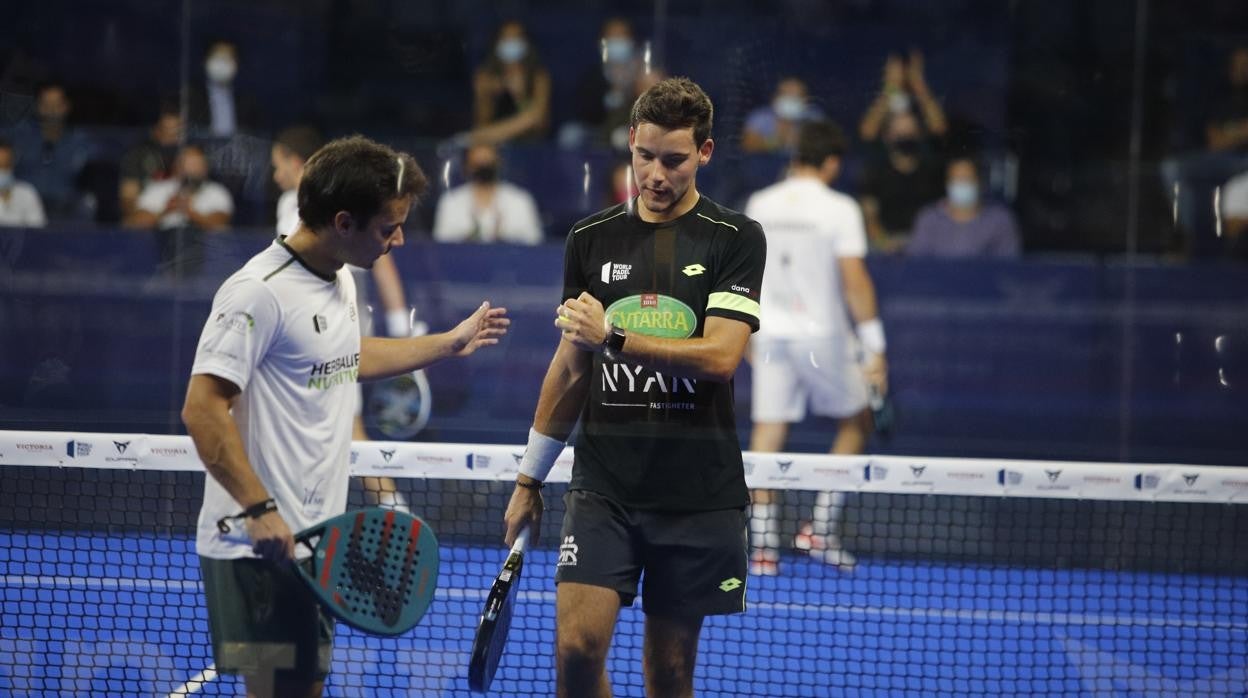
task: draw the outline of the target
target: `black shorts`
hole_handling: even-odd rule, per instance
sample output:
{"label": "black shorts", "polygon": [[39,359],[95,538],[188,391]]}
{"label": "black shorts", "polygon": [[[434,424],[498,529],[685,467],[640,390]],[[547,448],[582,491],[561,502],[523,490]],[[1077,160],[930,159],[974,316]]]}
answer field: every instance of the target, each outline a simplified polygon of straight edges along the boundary
{"label": "black shorts", "polygon": [[216,669],[221,673],[251,675],[264,671],[274,671],[277,678],[289,680],[323,679],[328,672],[332,653],[333,619],[322,611],[317,600],[288,566],[253,558],[221,560],[200,556]]}
{"label": "black shorts", "polygon": [[745,611],[745,583],[747,576],[747,516],[744,509],[678,513],[629,509],[600,494],[582,490],[572,490],[565,497],[566,511],[562,525],[555,583],[574,582],[609,588],[619,593],[621,605],[632,605],[640,579],[642,586],[644,612],[672,616],[700,616],[738,613]]}

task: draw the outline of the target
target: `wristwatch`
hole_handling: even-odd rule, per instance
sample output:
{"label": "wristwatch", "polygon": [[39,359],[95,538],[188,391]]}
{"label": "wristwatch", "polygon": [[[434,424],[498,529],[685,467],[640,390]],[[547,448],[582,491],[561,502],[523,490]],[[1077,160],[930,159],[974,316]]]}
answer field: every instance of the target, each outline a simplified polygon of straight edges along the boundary
{"label": "wristwatch", "polygon": [[625,330],[612,323],[602,344],[602,351],[605,357],[610,360],[615,361],[617,354],[623,350],[625,342],[626,336]]}

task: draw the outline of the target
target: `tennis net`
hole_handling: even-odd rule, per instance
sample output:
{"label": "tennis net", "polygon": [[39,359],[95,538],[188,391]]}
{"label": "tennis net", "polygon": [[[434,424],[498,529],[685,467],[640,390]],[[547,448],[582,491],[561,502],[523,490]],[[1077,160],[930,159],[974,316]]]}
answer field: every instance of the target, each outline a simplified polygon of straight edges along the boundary
{"label": "tennis net", "polygon": [[[777,567],[747,578],[748,613],[707,619],[695,685],[701,696],[1243,696],[1248,680],[1248,468],[747,453],[749,481],[778,493],[765,532],[778,542]],[[204,475],[187,437],[59,432],[0,432],[0,696],[161,696],[238,695],[240,684],[214,670],[193,537]],[[463,696],[472,637],[489,585],[505,557],[501,521],[520,447],[366,441],[353,447],[351,507],[370,505],[392,488],[437,531],[442,569],[434,602],[421,624],[400,638],[371,638],[339,624],[326,695]],[[509,644],[491,693],[498,696],[553,695],[554,584],[564,484],[553,484],[540,541],[527,560]],[[642,613],[624,609],[608,665],[616,696],[641,696]],[[833,562],[804,533],[813,516],[827,521],[848,557]],[[570,450],[552,472],[552,482],[567,482]]]}

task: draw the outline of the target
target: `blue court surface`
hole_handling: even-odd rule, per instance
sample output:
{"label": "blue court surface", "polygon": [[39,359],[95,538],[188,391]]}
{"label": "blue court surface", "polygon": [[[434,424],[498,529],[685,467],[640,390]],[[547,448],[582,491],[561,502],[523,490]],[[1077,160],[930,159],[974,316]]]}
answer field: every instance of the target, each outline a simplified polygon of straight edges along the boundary
{"label": "blue court surface", "polygon": [[[866,558],[850,573],[841,573],[805,558],[788,557],[778,578],[749,577],[749,613],[709,619],[703,632],[697,683],[698,695],[725,696],[1097,696],[1248,696],[1248,579],[1202,575],[1041,569]],[[207,625],[192,540],[151,537],[3,532],[0,541],[0,696],[117,696],[238,695],[242,688],[231,677],[212,677]],[[467,696],[466,665],[475,626],[488,585],[504,557],[504,551],[443,543],[439,590],[429,613],[417,628],[401,639],[367,637],[339,625],[327,696]],[[508,650],[491,693],[498,696],[553,695],[553,552],[545,548],[530,553]],[[623,611],[609,670],[617,696],[642,696],[640,654],[642,614],[636,609]]]}

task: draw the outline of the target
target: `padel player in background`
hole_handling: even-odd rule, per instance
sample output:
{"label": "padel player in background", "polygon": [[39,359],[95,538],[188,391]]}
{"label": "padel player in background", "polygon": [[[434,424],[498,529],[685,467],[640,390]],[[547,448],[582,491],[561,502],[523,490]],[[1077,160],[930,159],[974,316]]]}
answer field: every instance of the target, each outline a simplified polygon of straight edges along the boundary
{"label": "padel player in background", "polygon": [[764,236],[757,223],[698,194],[696,172],[712,158],[712,103],[700,87],[686,78],[659,81],[638,98],[631,113],[629,139],[639,198],[600,212],[574,225],[566,245],[563,298],[554,322],[563,334],[543,383],[527,447],[505,519],[509,545],[523,525],[538,525],[543,510],[539,489],[579,416],[582,424],[561,533],[557,573],[557,695],[578,698],[611,694],[605,661],[621,606],[632,604],[643,574],[645,685],[648,696],[690,696],[700,631],[705,615],[742,612],[745,607],[747,489],[734,417],[732,381],[750,335],[759,326],[759,292],[766,255]]}
{"label": "padel player in background", "polygon": [[[783,450],[790,423],[802,421],[808,405],[814,414],[839,420],[832,454],[862,454],[871,426],[868,397],[869,383],[882,395],[887,390],[884,331],[878,318],[875,290],[863,260],[867,247],[862,212],[854,199],[829,188],[838,175],[846,144],[842,131],[827,120],[803,124],[787,178],[750,196],[745,214],[761,223],[767,235],[767,272],[764,278],[762,307],[766,320],[751,343],[753,429],[750,442],[751,451],[772,452]],[[829,564],[850,568],[854,563],[853,555],[842,549],[839,532],[844,493],[819,492],[811,524],[798,533],[796,545]],[[751,573],[774,575],[778,571],[779,532],[773,492],[765,490],[754,491],[751,520]],[[846,322],[852,318],[856,332]]]}
{"label": "padel player in background", "polygon": [[[310,159],[298,190],[301,223],[294,235],[276,240],[223,283],[217,293],[197,349],[182,417],[208,472],[197,535],[217,671],[244,675],[249,696],[319,696],[331,655],[332,623],[286,565],[295,554],[292,532],[343,512],[346,506],[355,382],[386,378],[497,343],[506,330],[505,310],[484,304],[448,333],[401,339],[361,338],[353,279],[345,264],[367,267],[404,240],[403,224],[427,180],[412,157],[357,136],[330,142]],[[228,538],[217,531],[217,520],[245,512],[249,542]]]}
{"label": "padel player in background", "polygon": [[[273,181],[282,191],[276,206],[276,232],[278,236],[291,236],[299,229],[298,187],[308,160],[324,143],[316,128],[304,125],[286,127],[278,133],[272,146],[270,161],[273,167]],[[390,255],[383,255],[376,260],[370,270],[383,309],[387,336],[398,338],[424,334],[426,330],[412,327],[413,311],[408,307],[396,263]],[[406,504],[393,479],[386,477],[362,477],[362,489],[368,503],[407,510]],[[369,300],[367,279],[370,271],[348,264],[356,285],[356,306],[360,313],[361,332],[368,337],[376,335],[376,315]],[[357,384],[352,439],[359,441],[369,440],[363,417],[364,399],[363,389]],[[423,328],[425,323],[416,323]]]}

